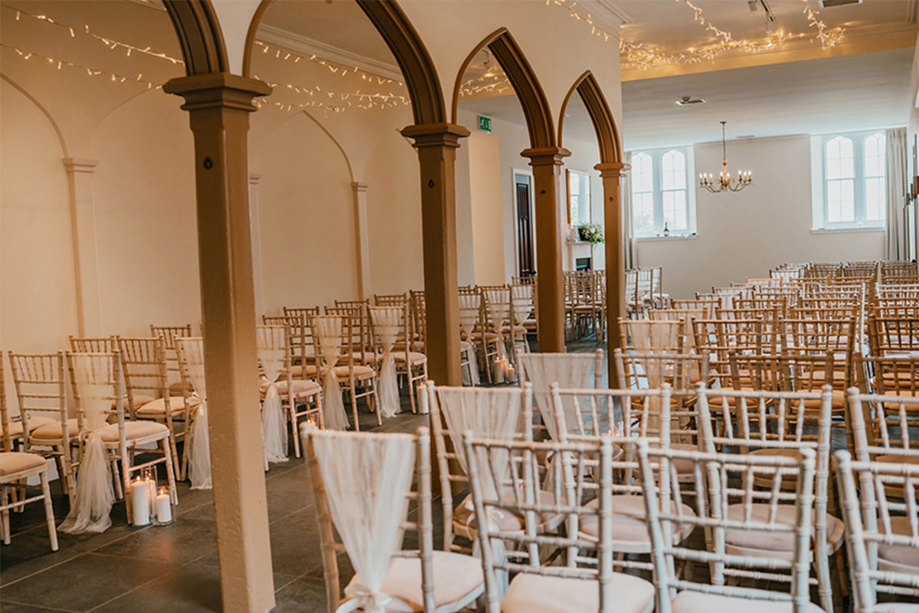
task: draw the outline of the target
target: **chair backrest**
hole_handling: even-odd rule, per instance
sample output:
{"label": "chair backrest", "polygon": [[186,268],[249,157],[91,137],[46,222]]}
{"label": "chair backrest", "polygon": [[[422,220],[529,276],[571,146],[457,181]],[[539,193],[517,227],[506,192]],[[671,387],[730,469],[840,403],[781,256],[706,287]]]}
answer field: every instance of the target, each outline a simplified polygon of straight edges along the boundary
{"label": "chair backrest", "polygon": [[410,290],[410,301],[413,325],[413,332],[416,339],[425,344],[425,353],[427,353],[426,348],[426,330],[427,330],[425,294],[423,290]]}
{"label": "chair backrest", "polygon": [[381,353],[392,349],[397,340],[401,340],[397,353],[405,354],[407,363],[408,355],[411,350],[411,343],[404,340],[410,338],[410,320],[407,302],[400,305],[368,307],[372,345],[376,352]]}
{"label": "chair backrest", "polygon": [[186,388],[191,390],[202,400],[207,399],[203,337],[186,337],[177,339],[177,351],[181,376]]}
{"label": "chair backrest", "polygon": [[678,321],[682,322],[682,341],[684,351],[691,351],[694,347],[694,340],[692,326],[693,319],[706,319],[706,311],[702,308],[684,308],[680,309],[672,308],[669,309],[652,309],[648,311],[649,319],[653,321]]}
{"label": "chair backrest", "polygon": [[533,389],[534,400],[539,412],[543,425],[548,431],[550,438],[555,438],[555,422],[550,390],[550,385],[554,382],[565,388],[583,389],[588,388],[596,389],[602,387],[603,365],[603,351],[598,349],[592,354],[554,353],[523,353],[518,356],[520,367],[519,382],[521,386],[530,383]]}
{"label": "chair backrest", "polygon": [[905,568],[889,561],[883,568],[879,562],[886,552],[897,550],[902,554],[915,556],[919,547],[919,454],[902,458],[902,462],[877,462],[853,461],[847,451],[839,450],[834,457],[842,503],[855,613],[870,613],[881,610],[895,610],[896,605],[878,605],[878,593],[912,597],[912,603],[919,597],[919,575],[909,566]]}
{"label": "chair backrest", "polygon": [[919,317],[898,313],[897,317],[882,317],[875,314],[869,315],[868,324],[869,339],[872,355],[882,356],[890,354],[895,355],[919,355]]}
{"label": "chair backrest", "polygon": [[683,320],[637,320],[619,319],[619,328],[622,347],[631,347],[641,352],[660,351],[674,353],[679,353],[683,351],[683,330],[684,324]]}
{"label": "chair backrest", "polygon": [[262,325],[256,327],[257,345],[257,353],[261,375],[267,379],[270,384],[280,379],[290,379],[290,370],[291,354],[288,337],[288,329],[283,326]]}
{"label": "chair backrest", "polygon": [[617,348],[614,352],[618,378],[617,385],[619,389],[641,389],[656,388],[665,382],[670,385],[673,397],[694,397],[696,383],[707,381],[709,376],[708,355],[697,354],[654,352],[625,352]]}
{"label": "chair backrest", "polygon": [[326,306],[325,311],[326,315],[339,316],[342,320],[342,347],[351,363],[356,361],[359,365],[374,358],[370,333],[369,317],[367,311],[368,306],[367,301],[336,301],[336,307]]}
{"label": "chair backrest", "polygon": [[380,307],[383,306],[388,306],[401,307],[406,305],[409,301],[409,296],[405,292],[400,294],[374,294],[373,300],[374,306]]}
{"label": "chair backrest", "polygon": [[69,337],[70,350],[74,352],[87,353],[110,353],[117,350],[117,342],[114,336],[110,337],[75,337],[71,334]]}
{"label": "chair backrest", "polygon": [[121,359],[131,419],[142,404],[138,396],[142,394],[165,398],[167,420],[171,420],[170,397],[168,386],[167,361],[164,340],[160,337],[116,337]]}
{"label": "chair backrest", "polygon": [[858,357],[862,364],[860,371],[874,392],[880,395],[886,395],[919,396],[919,355],[911,356],[894,356],[883,357]]}
{"label": "chair backrest", "polygon": [[463,334],[467,336],[473,332],[476,328],[482,324],[483,316],[482,310],[483,306],[482,295],[477,292],[461,292],[458,297],[459,313],[459,322]]}
{"label": "chair backrest", "polygon": [[80,425],[80,430],[90,432],[106,426],[110,416],[115,415],[119,434],[119,440],[123,452],[126,444],[125,435],[124,392],[121,368],[122,362],[118,353],[78,353],[66,352],[66,361],[75,407]]}
{"label": "chair backrest", "polygon": [[31,445],[29,420],[34,416],[54,419],[61,424],[64,441],[68,439],[67,416],[68,410],[65,386],[66,378],[63,352],[47,354],[18,354],[11,351],[8,354],[23,427],[24,448],[27,452]]}
{"label": "chair backrest", "polygon": [[[304,443],[310,480],[316,503],[325,582],[330,612],[336,610],[341,600],[337,553],[345,550],[362,588],[354,599],[357,607],[369,607],[373,599],[382,596],[381,589],[395,557],[403,557],[421,561],[422,602],[402,603],[410,610],[435,611],[431,493],[430,439],[427,428],[420,428],[415,435],[404,433],[354,433],[312,430]],[[418,550],[402,551],[405,530],[416,532]],[[417,504],[417,520],[408,520],[407,509],[411,503]],[[413,476],[417,490],[412,489]]]}
{"label": "chair backrest", "polygon": [[518,324],[522,324],[535,315],[536,304],[535,297],[535,286],[532,282],[527,284],[515,284],[510,286],[512,308],[514,315],[514,321]]}
{"label": "chair backrest", "polygon": [[909,455],[919,450],[919,444],[910,433],[910,428],[916,428],[916,418],[919,413],[919,397],[904,395],[888,395],[866,394],[853,387],[848,390],[848,425],[854,442],[856,459],[861,462],[873,461],[879,456]]}
{"label": "chair backrest", "polygon": [[427,381],[427,387],[430,422],[439,472],[444,522],[444,549],[464,549],[453,544],[454,537],[453,532],[454,491],[465,489],[468,483],[468,465],[462,441],[463,432],[469,430],[476,436],[493,439],[521,440],[532,440],[532,413],[533,391],[529,383],[519,388],[491,388],[435,387],[433,382]]}
{"label": "chair backrest", "polygon": [[[310,318],[316,315],[307,316],[301,313],[289,312],[282,316],[267,316],[263,315],[262,320],[263,325],[272,326],[281,326],[286,328],[287,333],[286,337],[290,352],[291,365],[305,365],[312,364],[315,360],[314,347],[311,328],[309,324]],[[309,309],[295,309],[299,311]]]}
{"label": "chair backrest", "polygon": [[[791,603],[794,613],[810,611],[809,576],[811,561],[811,513],[814,494],[814,451],[803,448],[800,458],[772,456],[717,454],[673,449],[669,450],[654,449],[645,441],[640,441],[638,451],[647,519],[651,541],[658,609],[662,613],[671,612],[671,601],[679,590]],[[664,462],[672,464],[678,459],[692,466],[696,514],[679,513],[680,505],[671,510],[657,500],[655,469]],[[778,553],[762,550],[755,557],[726,553],[726,533],[768,532],[772,538],[788,542],[790,546],[775,549]],[[669,537],[672,524],[695,526],[705,531],[705,551],[685,546]],[[677,562],[709,563],[712,581],[702,583],[676,574]],[[743,587],[734,583],[739,580],[789,584],[789,592],[772,591],[759,587]],[[794,480],[795,491],[782,490],[780,483]],[[793,512],[785,514],[777,512],[782,505],[792,506]],[[772,487],[758,487],[763,482]],[[670,473],[675,483],[677,475]]]}
{"label": "chair backrest", "polygon": [[[470,477],[484,569],[487,608],[490,613],[501,611],[498,572],[560,577],[595,582],[599,593],[599,612],[608,613],[614,610],[612,542],[612,440],[602,438],[576,443],[517,441],[477,437],[470,431],[464,434],[465,455],[470,458]],[[566,457],[566,462],[555,462],[554,496],[546,498],[540,494],[539,458],[549,454]],[[596,557],[569,556],[569,565],[548,565],[545,554],[561,546],[574,550],[589,549],[597,551]],[[559,537],[541,530],[542,517],[561,514],[568,528],[566,537]],[[492,517],[509,513],[525,519],[521,531],[502,531]],[[598,542],[588,542],[579,535],[579,522],[594,520],[599,524]],[[573,474],[573,487],[563,487],[569,482],[564,472]],[[584,497],[596,499],[596,505],[586,504]]]}
{"label": "chair backrest", "polygon": [[179,370],[176,343],[177,339],[192,336],[192,328],[191,324],[176,326],[159,326],[150,324],[151,336],[158,336],[163,339],[167,362],[167,372],[172,374],[174,379],[180,379],[181,376]]}

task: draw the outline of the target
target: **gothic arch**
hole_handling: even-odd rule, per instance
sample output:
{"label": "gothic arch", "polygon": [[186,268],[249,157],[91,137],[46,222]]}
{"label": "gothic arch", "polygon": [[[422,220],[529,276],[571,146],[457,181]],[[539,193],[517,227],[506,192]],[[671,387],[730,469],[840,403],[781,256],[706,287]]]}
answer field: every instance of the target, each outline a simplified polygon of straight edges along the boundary
{"label": "gothic arch", "polygon": [[586,107],[595,131],[600,151],[600,159],[602,163],[622,162],[621,142],[615,119],[599,85],[592,73],[588,70],[583,73],[568,92],[563,103],[559,117],[558,142],[561,147],[563,140],[563,127],[566,109],[571,98],[576,91]]}
{"label": "gothic arch", "polygon": [[188,76],[212,73],[229,72],[229,64],[224,39],[215,10],[210,0],[189,1],[185,0],[164,0],[164,4],[173,23],[182,51]]}

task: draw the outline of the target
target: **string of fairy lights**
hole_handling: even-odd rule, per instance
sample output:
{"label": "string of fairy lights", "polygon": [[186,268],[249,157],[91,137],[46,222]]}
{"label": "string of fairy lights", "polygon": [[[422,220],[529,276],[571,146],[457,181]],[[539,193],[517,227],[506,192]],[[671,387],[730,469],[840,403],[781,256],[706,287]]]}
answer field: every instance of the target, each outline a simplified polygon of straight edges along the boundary
{"label": "string of fairy lights", "polygon": [[749,54],[757,54],[777,48],[791,41],[811,37],[820,43],[822,50],[834,47],[843,40],[845,29],[840,27],[830,28],[819,17],[819,12],[810,5],[811,0],[802,0],[803,12],[807,19],[809,32],[792,33],[781,30],[769,33],[765,37],[757,39],[734,38],[730,32],[718,27],[705,16],[703,10],[690,0],[674,0],[689,8],[695,21],[718,40],[701,48],[691,48],[676,52],[666,52],[630,39],[619,33],[609,31],[596,22],[591,14],[581,8],[576,0],[546,0],[546,4],[564,8],[572,18],[591,26],[591,34],[608,41],[612,40],[618,43],[622,63],[629,68],[645,70],[664,65],[685,64],[697,64],[711,61],[728,52],[737,51]]}
{"label": "string of fairy lights", "polygon": [[[666,52],[605,29],[574,0],[546,0],[546,4],[564,8],[571,17],[590,26],[592,35],[618,43],[621,60],[626,67],[644,70],[667,64],[695,64],[712,61],[723,54],[733,51],[754,54],[774,49],[793,40],[809,38],[818,42],[824,50],[842,42],[845,29],[840,27],[829,28],[808,0],[801,0],[808,25],[808,32],[792,33],[780,30],[759,39],[739,39],[713,23],[692,0],[674,0],[690,9],[694,20],[717,40],[713,43],[676,52]],[[253,43],[261,50],[262,54],[280,62],[321,66],[331,74],[341,77],[359,78],[373,88],[387,88],[387,91],[369,92],[362,91],[344,92],[287,82],[273,82],[263,79],[277,91],[287,91],[299,98],[298,102],[284,102],[268,99],[257,99],[258,107],[270,107],[288,111],[313,108],[339,113],[349,109],[371,110],[411,105],[411,100],[404,92],[405,82],[351,65],[339,63],[314,54],[302,53],[256,39]],[[31,21],[66,31],[72,39],[87,38],[128,57],[139,54],[178,66],[184,64],[182,59],[148,46],[140,46],[101,34],[88,24],[72,25],[43,14],[35,13],[0,3],[0,8],[15,14],[14,22]],[[149,89],[161,88],[162,84],[144,77],[143,73],[126,75],[61,58],[57,58],[5,43],[0,43],[0,47],[11,50],[24,61],[35,60],[61,70],[68,68],[115,83],[139,84]],[[460,97],[509,94],[513,89],[505,74],[499,70],[487,70],[484,74],[470,78],[460,84]],[[166,10],[148,2],[148,7]]]}

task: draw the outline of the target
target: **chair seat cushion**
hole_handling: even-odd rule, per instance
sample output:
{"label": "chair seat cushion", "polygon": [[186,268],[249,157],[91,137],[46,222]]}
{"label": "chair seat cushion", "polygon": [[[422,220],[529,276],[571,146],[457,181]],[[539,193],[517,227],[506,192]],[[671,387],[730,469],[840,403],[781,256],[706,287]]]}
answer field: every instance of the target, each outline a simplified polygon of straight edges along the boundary
{"label": "chair seat cushion", "polygon": [[[45,425],[53,423],[58,423],[54,419],[36,416],[34,417],[29,417],[29,431],[31,432]],[[11,437],[18,437],[22,435],[24,425],[22,421],[9,422],[9,433]]]}
{"label": "chair seat cushion", "polygon": [[874,613],[919,613],[919,604],[905,603],[881,603],[874,605],[873,610]]}
{"label": "chair seat cushion", "polygon": [[[292,380],[291,385],[294,397],[300,398],[312,396],[321,392],[321,385],[314,381],[310,380]],[[288,395],[288,383],[285,379],[276,383],[278,391],[282,396]],[[264,386],[263,393],[268,386]]]}
{"label": "chair seat cushion", "polygon": [[[52,420],[51,422],[38,428],[31,433],[30,437],[38,441],[47,441],[60,440],[62,430],[60,422]],[[76,437],[79,433],[79,426],[76,418],[71,418],[67,420],[68,432],[68,437]]]}
{"label": "chair seat cushion", "polygon": [[[725,533],[725,542],[729,545],[751,550],[759,550],[773,552],[786,552],[790,554],[793,550],[795,535],[790,532],[777,532],[750,530],[728,529]],[[827,541],[832,544],[838,543],[844,531],[844,526],[842,522],[828,513],[826,517]],[[796,525],[795,506],[790,504],[779,504],[775,521],[781,524]],[[766,504],[753,504],[751,516],[752,521],[766,522],[768,518],[770,505]],[[744,520],[744,507],[742,503],[728,505],[727,517],[734,520]]]}
{"label": "chair seat cushion", "polygon": [[[881,561],[886,561],[901,566],[907,566],[916,569],[914,572],[919,572],[919,548],[911,547],[904,545],[887,545],[881,544],[878,548],[878,555]],[[908,518],[904,516],[893,516],[890,518],[891,524],[891,530],[893,534],[908,535],[912,534],[909,524]]]}
{"label": "chair seat cushion", "polygon": [[[427,358],[423,353],[411,351],[408,356],[411,364],[422,364],[426,362]],[[396,363],[404,364],[406,361],[406,356],[404,352],[393,353],[393,358]]]}
{"label": "chair seat cushion", "polygon": [[[613,495],[612,502],[613,515],[612,520],[612,537],[614,541],[633,543],[647,543],[650,547],[650,539],[645,520],[646,514],[645,510],[644,497],[639,495]],[[579,529],[582,534],[594,540],[599,537],[599,521],[597,516],[588,515],[581,517]],[[680,543],[692,530],[692,525],[682,525],[675,523],[671,524],[675,540]],[[688,505],[682,504],[682,514],[695,517],[695,513]],[[599,507],[599,499],[594,499],[586,505],[594,509]]]}
{"label": "chair seat cushion", "polygon": [[[501,606],[502,613],[565,613],[598,611],[600,606],[599,597],[599,585],[597,581],[560,577],[542,576],[529,573],[520,573],[511,581]],[[614,609],[615,613],[647,613],[653,609],[655,591],[652,584],[640,578],[622,573],[613,573],[611,591],[615,600]]]}
{"label": "chair seat cushion", "polygon": [[[672,613],[712,613],[738,611],[746,613],[793,613],[793,607],[791,602],[779,602],[764,600],[757,600],[713,594],[689,591],[682,591],[671,602]],[[808,603],[806,613],[822,613],[823,609],[812,603]]]}
{"label": "chair seat cushion", "polygon": [[318,369],[315,364],[307,364],[303,365],[296,365],[291,367],[290,370],[291,376],[295,378],[302,378],[306,376],[310,376],[315,375]]}
{"label": "chair seat cushion", "polygon": [[[135,441],[142,439],[163,437],[168,435],[168,429],[166,425],[158,422],[145,420],[125,422],[125,438],[128,442]],[[118,424],[109,424],[101,429],[102,438],[105,443],[111,443],[119,440]]]}
{"label": "chair seat cushion", "polygon": [[30,471],[38,469],[43,469],[47,467],[47,461],[43,456],[31,453],[15,452],[0,452],[0,477],[4,477],[26,471]]}
{"label": "chair seat cushion", "polygon": [[168,389],[171,396],[182,396],[186,390],[190,395],[194,390],[193,386],[189,383],[186,384],[185,382],[179,381],[170,384]]}
{"label": "chair seat cushion", "polygon": [[[165,415],[165,399],[159,398],[145,404],[134,410],[136,415],[145,417]],[[170,410],[173,413],[185,412],[185,399],[181,396],[174,396],[169,398]],[[198,402],[196,399],[189,399],[189,408],[197,406]]]}
{"label": "chair seat cushion", "polygon": [[340,366],[336,366],[334,370],[337,377],[342,381],[349,378],[349,373],[353,370],[355,378],[360,379],[364,379],[371,378],[374,374],[374,370],[367,366],[355,364],[351,370],[348,365]]}
{"label": "chair seat cushion", "polygon": [[352,353],[353,358],[353,362],[357,365],[358,364],[363,364],[367,365],[372,364],[376,362],[377,357],[375,353],[371,351],[356,351]]}
{"label": "chair seat cushion", "polygon": [[[456,553],[440,551],[433,551],[432,559],[435,603],[437,608],[455,609],[447,605],[473,601],[484,589],[484,581],[481,561],[474,557]],[[387,612],[424,612],[422,589],[421,562],[419,558],[399,558],[392,558],[388,574],[380,591],[394,598],[386,606]],[[356,575],[351,582],[356,582]]]}
{"label": "chair seat cushion", "polygon": [[[135,409],[136,409],[154,401],[156,398],[153,396],[145,394],[137,393],[133,394],[134,404]],[[124,402],[126,410],[130,407],[129,403],[126,398],[125,403]],[[181,395],[181,389],[178,394],[173,394],[177,396]],[[117,408],[114,402],[113,403],[113,408]]]}
{"label": "chair seat cushion", "polygon": [[[832,392],[832,398],[831,405],[833,409],[840,410],[846,406],[846,398],[847,394],[846,390],[834,389]],[[822,403],[821,399],[814,398],[812,399],[804,399],[804,405],[806,409],[818,409]],[[821,390],[813,390],[817,392]]]}
{"label": "chair seat cushion", "polygon": [[[467,534],[475,534],[477,524],[471,494],[454,510],[453,521],[454,527]],[[499,529],[510,532],[517,530],[522,530],[525,524],[523,517],[516,513],[507,510],[497,509],[492,509],[492,520],[496,522]],[[559,514],[550,512],[542,512],[540,516],[540,524],[552,524],[554,520],[563,517]],[[540,501],[545,504],[554,504],[554,496],[552,492],[540,491]],[[513,496],[512,492],[505,496]]]}

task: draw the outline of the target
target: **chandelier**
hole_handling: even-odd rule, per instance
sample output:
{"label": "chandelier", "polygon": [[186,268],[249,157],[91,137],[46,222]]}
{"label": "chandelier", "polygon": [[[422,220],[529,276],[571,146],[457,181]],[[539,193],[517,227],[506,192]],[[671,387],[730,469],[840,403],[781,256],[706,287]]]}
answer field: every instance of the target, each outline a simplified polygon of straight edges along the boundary
{"label": "chandelier", "polygon": [[718,193],[724,191],[729,191],[736,192],[741,190],[752,183],[752,171],[738,171],[738,178],[732,178],[728,168],[726,153],[725,129],[726,121],[721,121],[722,131],[722,149],[723,153],[722,162],[722,169],[717,179],[710,173],[701,173],[699,177],[699,186],[713,193]]}

